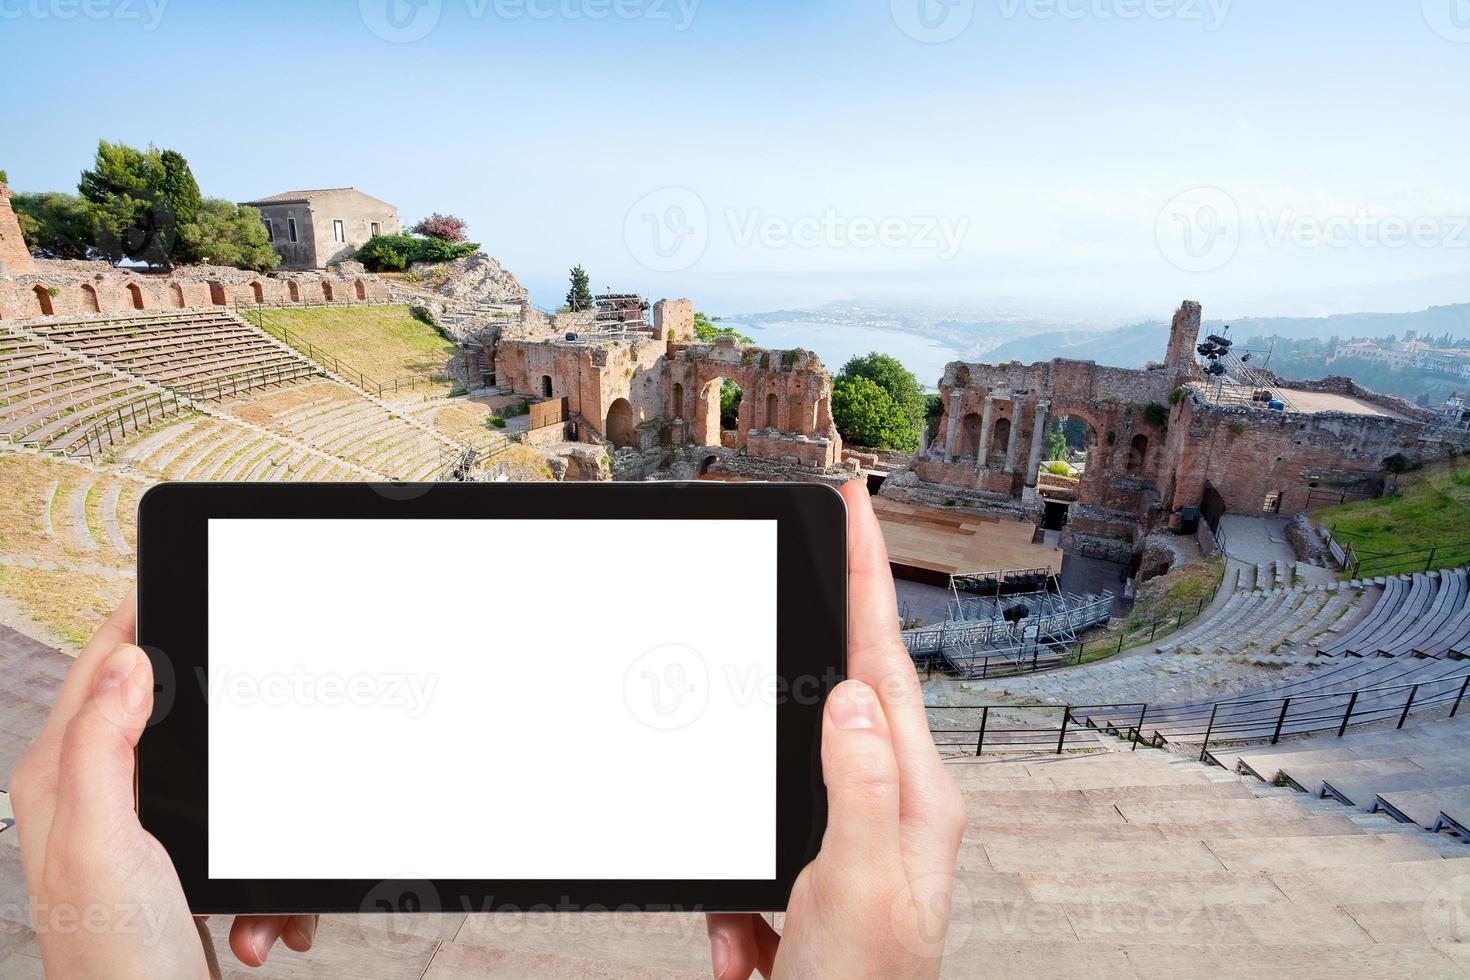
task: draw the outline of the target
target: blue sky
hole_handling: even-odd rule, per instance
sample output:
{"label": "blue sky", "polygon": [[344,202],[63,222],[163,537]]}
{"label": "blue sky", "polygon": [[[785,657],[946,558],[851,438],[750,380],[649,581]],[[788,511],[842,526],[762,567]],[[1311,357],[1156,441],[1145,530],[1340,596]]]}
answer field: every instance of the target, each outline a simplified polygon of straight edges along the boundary
{"label": "blue sky", "polygon": [[1399,309],[1470,300],[1467,92],[1470,88],[1470,3],[1465,0],[836,0],[365,0],[221,5],[203,0],[0,0],[0,79],[10,96],[0,159],[16,190],[71,189],[100,137],[181,150],[208,194],[243,200],[292,188],[353,185],[396,203],[405,219],[450,210],[548,306],[558,301],[569,265],[584,263],[596,285],[695,297],[700,306],[732,313],[837,299],[1104,318],[1167,314],[1184,295],[1223,315]]}

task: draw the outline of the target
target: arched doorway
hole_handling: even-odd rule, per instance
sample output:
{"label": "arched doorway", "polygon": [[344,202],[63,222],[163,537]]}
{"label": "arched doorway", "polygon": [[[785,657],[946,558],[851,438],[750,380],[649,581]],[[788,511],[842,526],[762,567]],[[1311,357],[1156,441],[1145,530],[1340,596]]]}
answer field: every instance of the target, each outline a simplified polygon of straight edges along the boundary
{"label": "arched doorway", "polygon": [[169,289],[169,291],[173,306],[177,308],[182,308],[186,305],[182,288],[178,283],[171,283]]}
{"label": "arched doorway", "polygon": [[615,448],[626,448],[634,445],[634,437],[633,414],[631,405],[626,398],[618,398],[613,401],[608,410],[606,424],[605,435]]}
{"label": "arched doorway", "polygon": [[1003,465],[1007,455],[1012,425],[1010,418],[1001,418],[994,421],[992,429],[992,436],[989,447],[987,461],[988,465]]}
{"label": "arched doorway", "polygon": [[982,420],[980,415],[972,412],[965,415],[961,420],[959,442],[956,452],[957,456],[974,458],[978,453],[980,444]]}
{"label": "arched doorway", "polygon": [[781,427],[779,415],[779,399],[775,391],[767,394],[764,419],[766,428],[779,431]]}
{"label": "arched doorway", "polygon": [[46,286],[38,284],[32,288],[40,314],[44,316],[49,316],[54,315],[54,308],[50,291]]}
{"label": "arched doorway", "polygon": [[223,306],[227,305],[226,294],[222,283],[218,281],[210,281],[208,284],[209,288],[211,304],[217,306]]}
{"label": "arched doorway", "polygon": [[287,290],[290,301],[296,303],[300,303],[300,292],[298,284],[295,280],[287,280]]}
{"label": "arched doorway", "polygon": [[1148,446],[1148,437],[1143,434],[1137,434],[1131,440],[1125,467],[1126,474],[1130,476],[1139,476],[1142,472],[1147,458]]}
{"label": "arched doorway", "polygon": [[719,457],[715,455],[707,455],[702,461],[699,472],[702,475],[708,474],[711,468],[719,462]]}
{"label": "arched doorway", "polygon": [[256,281],[251,283],[251,290],[255,304],[263,304],[264,300],[264,292],[262,283]]}
{"label": "arched doorway", "polygon": [[364,282],[360,279],[354,281],[354,290],[355,298],[359,301],[364,301],[366,298],[366,291]]}
{"label": "arched doorway", "polygon": [[140,286],[136,283],[128,283],[127,288],[130,298],[132,308],[136,310],[142,310],[145,308],[143,295]]}
{"label": "arched doorway", "polygon": [[672,387],[672,395],[671,412],[670,417],[674,419],[682,419],[684,410],[684,390],[682,384],[675,382]]}
{"label": "arched doorway", "polygon": [[322,290],[324,301],[331,303],[334,299],[334,292],[332,284],[324,279],[322,282]]}
{"label": "arched doorway", "polygon": [[81,308],[84,313],[88,312],[95,313],[100,312],[100,307],[95,287],[90,284],[83,284],[81,288]]}
{"label": "arched doorway", "polygon": [[553,382],[550,375],[543,375],[541,379],[541,395],[545,398],[551,398],[553,395]]}

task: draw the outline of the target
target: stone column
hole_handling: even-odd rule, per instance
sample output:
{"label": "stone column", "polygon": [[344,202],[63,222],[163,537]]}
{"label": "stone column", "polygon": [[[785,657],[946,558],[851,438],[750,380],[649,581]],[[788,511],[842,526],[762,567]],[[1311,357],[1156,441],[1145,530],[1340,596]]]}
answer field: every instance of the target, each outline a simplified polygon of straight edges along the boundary
{"label": "stone column", "polygon": [[1039,466],[1044,445],[1046,419],[1050,404],[1046,399],[1037,402],[1033,428],[1033,433],[1027,473],[1024,486],[1031,487],[1036,486]]}
{"label": "stone column", "polygon": [[945,463],[953,462],[955,455],[957,434],[960,420],[959,413],[962,397],[960,392],[956,391],[951,394],[949,408],[949,414],[945,444]]}
{"label": "stone column", "polygon": [[1003,472],[1010,475],[1014,472],[1015,461],[1020,429],[1018,413],[1019,403],[1013,398],[1012,403],[1012,411],[1006,457]]}
{"label": "stone column", "polygon": [[992,433],[992,425],[994,413],[994,394],[987,394],[984,401],[980,438],[977,454],[977,469],[983,471],[986,467],[986,461],[988,456]]}

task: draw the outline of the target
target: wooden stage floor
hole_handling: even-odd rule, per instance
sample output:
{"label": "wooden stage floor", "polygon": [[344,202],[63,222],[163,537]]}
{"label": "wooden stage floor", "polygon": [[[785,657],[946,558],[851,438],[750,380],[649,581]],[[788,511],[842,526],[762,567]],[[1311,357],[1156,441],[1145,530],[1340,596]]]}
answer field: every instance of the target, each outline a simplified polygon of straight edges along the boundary
{"label": "wooden stage floor", "polygon": [[906,577],[905,568],[945,576],[952,573],[1048,567],[1059,574],[1062,562],[1062,550],[1032,542],[1036,527],[1028,522],[1000,520],[938,508],[922,507],[878,496],[873,501],[896,574]]}

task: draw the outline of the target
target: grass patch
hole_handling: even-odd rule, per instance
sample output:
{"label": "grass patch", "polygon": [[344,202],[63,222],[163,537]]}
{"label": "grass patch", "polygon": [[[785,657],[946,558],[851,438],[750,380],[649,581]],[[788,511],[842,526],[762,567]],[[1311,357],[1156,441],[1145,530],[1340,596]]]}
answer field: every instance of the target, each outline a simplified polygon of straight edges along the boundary
{"label": "grass patch", "polygon": [[459,348],[431,326],[414,317],[406,305],[272,309],[267,312],[267,322],[280,326],[379,383],[413,377],[430,379],[446,388],[453,387],[446,363],[459,353]]}
{"label": "grass patch", "polygon": [[[1380,499],[1347,503],[1315,512],[1316,519],[1334,532],[1342,543],[1349,544],[1360,553],[1394,554],[1412,551],[1424,551],[1424,559],[1398,567],[1375,569],[1375,563],[1365,557],[1361,575],[1425,570],[1463,565],[1470,556],[1470,464],[1451,471],[1409,481],[1398,494]],[[1445,549],[1444,557],[1430,560],[1429,549]]]}
{"label": "grass patch", "polygon": [[83,646],[119,602],[127,587],[123,582],[113,583],[98,577],[67,570],[42,570],[0,565],[0,592],[19,604],[25,613],[76,647]]}
{"label": "grass patch", "polygon": [[1140,588],[1129,616],[1120,629],[1101,632],[1083,642],[1079,663],[1089,663],[1105,659],[1130,648],[1160,640],[1186,626],[1198,615],[1202,605],[1207,605],[1221,582],[1224,561],[1217,555],[1203,561],[1174,567],[1167,573],[1149,581]]}

